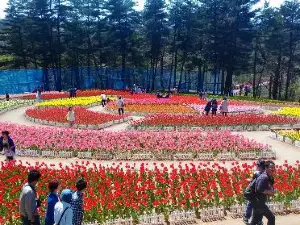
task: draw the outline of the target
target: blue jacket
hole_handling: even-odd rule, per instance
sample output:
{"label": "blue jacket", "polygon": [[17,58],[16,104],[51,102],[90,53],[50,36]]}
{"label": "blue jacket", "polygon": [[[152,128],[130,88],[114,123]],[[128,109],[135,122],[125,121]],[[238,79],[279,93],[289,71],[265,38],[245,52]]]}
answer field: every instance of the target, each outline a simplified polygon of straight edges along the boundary
{"label": "blue jacket", "polygon": [[50,193],[48,197],[47,204],[47,208],[46,215],[45,219],[48,224],[54,224],[54,209],[55,205],[59,200],[58,195],[55,193]]}
{"label": "blue jacket", "polygon": [[[12,150],[15,154],[15,145],[11,137],[8,137],[8,141],[9,147],[10,149],[12,146]],[[3,151],[3,137],[0,137],[0,151]]]}

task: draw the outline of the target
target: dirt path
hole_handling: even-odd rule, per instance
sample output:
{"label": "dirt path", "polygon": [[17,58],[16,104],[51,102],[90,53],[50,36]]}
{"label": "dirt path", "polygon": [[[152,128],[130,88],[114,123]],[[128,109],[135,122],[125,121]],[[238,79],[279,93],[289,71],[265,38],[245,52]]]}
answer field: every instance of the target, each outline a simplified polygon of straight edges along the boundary
{"label": "dirt path", "polygon": [[271,138],[271,132],[269,131],[254,131],[252,132],[238,132],[238,134],[241,134],[247,138],[256,140],[256,141],[261,143],[270,145],[275,152],[276,150],[276,154],[277,158],[275,162],[281,164],[283,164],[286,159],[289,163],[295,163],[298,159],[300,162],[300,148],[293,146],[288,144]]}
{"label": "dirt path", "polygon": [[[29,121],[24,117],[25,113],[25,112],[29,107],[22,107],[17,109],[0,115],[0,122],[10,122],[15,124],[31,126],[43,126],[45,127],[47,125],[42,125]],[[114,125],[104,129],[106,131],[114,131],[112,132],[118,131],[122,131],[126,130],[129,126],[129,122],[125,122],[123,123]],[[97,112],[106,113],[110,113],[104,109],[102,106],[98,106],[90,108],[90,110]],[[130,116],[130,118],[134,121],[140,119],[144,117],[133,116]]]}

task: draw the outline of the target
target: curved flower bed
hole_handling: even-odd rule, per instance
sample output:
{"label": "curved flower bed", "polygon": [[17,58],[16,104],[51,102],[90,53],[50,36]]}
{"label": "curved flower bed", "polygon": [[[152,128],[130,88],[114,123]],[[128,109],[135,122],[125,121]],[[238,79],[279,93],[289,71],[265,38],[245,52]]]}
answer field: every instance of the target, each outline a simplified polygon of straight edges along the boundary
{"label": "curved flower bed", "polygon": [[14,109],[24,106],[30,105],[34,103],[32,100],[11,100],[9,101],[1,101],[0,104],[0,113]]}
{"label": "curved flower bed", "polygon": [[[75,119],[76,117],[75,124],[95,125],[100,124],[122,119],[125,117],[123,116],[122,116],[111,114],[94,112],[82,107],[76,107],[75,109],[74,107],[75,115]],[[68,108],[64,108],[59,107],[55,108],[39,108],[27,109],[25,113],[29,117],[41,120],[62,123],[67,123],[66,117],[68,110]]]}
{"label": "curved flower bed", "polygon": [[95,96],[91,97],[85,97],[71,98],[59,99],[42,102],[37,104],[36,106],[39,107],[61,107],[80,106],[88,106],[96,103],[100,103],[102,99],[101,98],[100,96]]}
{"label": "curved flower bed", "polygon": [[[197,111],[186,105],[174,104],[137,104],[131,103],[133,104],[127,104],[129,103],[125,102],[125,110],[129,112],[142,113],[164,113],[183,114],[190,114],[197,113]],[[118,108],[119,107],[115,104],[110,104],[108,108],[112,110],[117,110]]]}
{"label": "curved flower bed", "polygon": [[154,152],[161,153],[172,152],[229,152],[258,151],[267,150],[269,147],[243,137],[231,134],[229,131],[203,132],[199,131],[189,132],[168,132],[164,131],[158,132],[149,131],[143,132],[136,131],[120,132],[95,131],[91,130],[81,130],[45,127],[31,127],[13,124],[1,124],[2,129],[6,129],[10,131],[19,149],[53,150],[56,151],[84,151],[121,152]]}
{"label": "curved flower bed", "polygon": [[[214,164],[212,167],[206,164],[187,164],[175,168],[172,164],[169,168],[163,164],[159,165],[154,164],[154,170],[149,170],[148,166],[142,164],[139,168],[128,165],[122,171],[119,165],[109,168],[92,166],[88,169],[89,164],[76,163],[69,167],[60,166],[56,169],[52,166],[41,164],[30,165],[29,163],[24,164],[20,163],[2,163],[0,173],[0,185],[5,188],[9,182],[10,187],[5,189],[4,193],[0,195],[0,223],[12,225],[19,221],[18,208],[18,200],[22,184],[26,183],[26,179],[28,170],[34,168],[39,170],[42,175],[37,189],[39,197],[44,200],[48,194],[47,183],[54,178],[59,180],[62,188],[68,187],[74,190],[76,179],[83,177],[87,180],[88,185],[84,195],[84,218],[85,222],[104,222],[111,219],[133,217],[134,221],[139,221],[139,216],[154,212],[166,215],[175,210],[191,210],[198,212],[203,208],[210,206],[221,206],[228,210],[231,205],[244,202],[243,192],[248,183],[248,179],[255,165],[240,164],[236,163],[230,170],[219,164]],[[276,193],[271,200],[283,202],[287,205],[293,200],[300,198],[300,165],[286,165],[276,167],[275,184]],[[43,201],[40,212],[43,219],[45,211],[45,201]]]}
{"label": "curved flower bed", "polygon": [[139,126],[148,127],[165,127],[163,126],[172,127],[186,127],[197,126],[201,127],[222,126],[229,126],[238,125],[243,126],[264,125],[268,125],[295,124],[298,120],[295,118],[288,118],[283,116],[275,115],[264,115],[252,114],[236,115],[232,115],[225,117],[219,115],[214,117],[210,116],[200,115],[183,115],[161,114],[156,114],[154,115],[150,115],[139,121],[132,122],[132,126],[136,128]]}
{"label": "curved flower bed", "polygon": [[284,107],[282,108],[275,113],[276,114],[288,116],[291,116],[300,117],[300,107]]}
{"label": "curved flower bed", "polygon": [[[262,112],[262,110],[260,106],[252,106],[240,105],[242,106],[235,105],[231,105],[230,102],[228,107],[229,113],[238,113],[242,112],[247,113]],[[201,113],[204,111],[205,105],[195,104],[191,104],[190,106],[197,111]]]}

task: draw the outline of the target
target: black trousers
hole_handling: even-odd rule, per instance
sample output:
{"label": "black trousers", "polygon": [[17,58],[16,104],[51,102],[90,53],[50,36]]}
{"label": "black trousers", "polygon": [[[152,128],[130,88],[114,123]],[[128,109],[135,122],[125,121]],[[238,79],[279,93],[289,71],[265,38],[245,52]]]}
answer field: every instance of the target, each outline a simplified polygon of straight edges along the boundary
{"label": "black trousers", "polygon": [[25,217],[21,216],[21,224],[24,225],[41,225],[40,221],[40,217],[38,216],[39,215],[35,216],[35,219],[34,224],[30,223],[30,222],[27,217]]}
{"label": "black trousers", "polygon": [[268,220],[268,221],[267,225],[275,225],[275,217],[274,215],[269,208],[265,203],[254,202],[253,205],[253,217],[251,222],[250,225],[255,225],[260,224],[264,215]]}
{"label": "black trousers", "polygon": [[102,106],[104,107],[106,104],[106,100],[102,100]]}
{"label": "black trousers", "polygon": [[124,113],[124,108],[120,108],[118,109],[119,115],[123,115]]}

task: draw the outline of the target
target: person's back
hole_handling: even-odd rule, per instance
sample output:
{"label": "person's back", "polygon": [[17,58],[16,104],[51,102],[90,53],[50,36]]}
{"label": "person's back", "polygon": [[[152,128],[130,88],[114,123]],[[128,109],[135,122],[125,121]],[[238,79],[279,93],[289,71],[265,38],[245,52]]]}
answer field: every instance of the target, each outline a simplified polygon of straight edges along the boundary
{"label": "person's back", "polygon": [[107,100],[107,98],[105,94],[101,94],[101,99],[103,100]]}
{"label": "person's back", "polygon": [[47,200],[47,209],[45,217],[45,225],[53,225],[54,223],[54,209],[57,202],[59,202],[59,198],[56,192],[59,186],[59,182],[55,180],[54,180],[50,182],[48,186],[50,193]]}
{"label": "person's back", "polygon": [[87,186],[87,182],[85,180],[81,179],[76,182],[76,186],[77,190],[72,196],[72,200],[71,204],[73,212],[73,225],[81,225],[82,223],[84,210],[83,207],[83,193],[82,193]]}
{"label": "person's back", "polygon": [[68,189],[66,189],[62,191],[61,196],[61,202],[57,202],[54,209],[54,220],[55,224],[64,225],[73,225],[73,212],[72,208],[70,204],[72,200],[72,191]]}
{"label": "person's back", "polygon": [[36,170],[31,170],[28,175],[27,183],[23,186],[19,200],[19,208],[20,216],[22,223],[22,225],[28,225],[26,224],[35,225],[40,225],[40,218],[38,214],[38,207],[40,207],[40,202],[37,198],[36,189],[35,190],[36,185],[40,178],[41,174]]}

